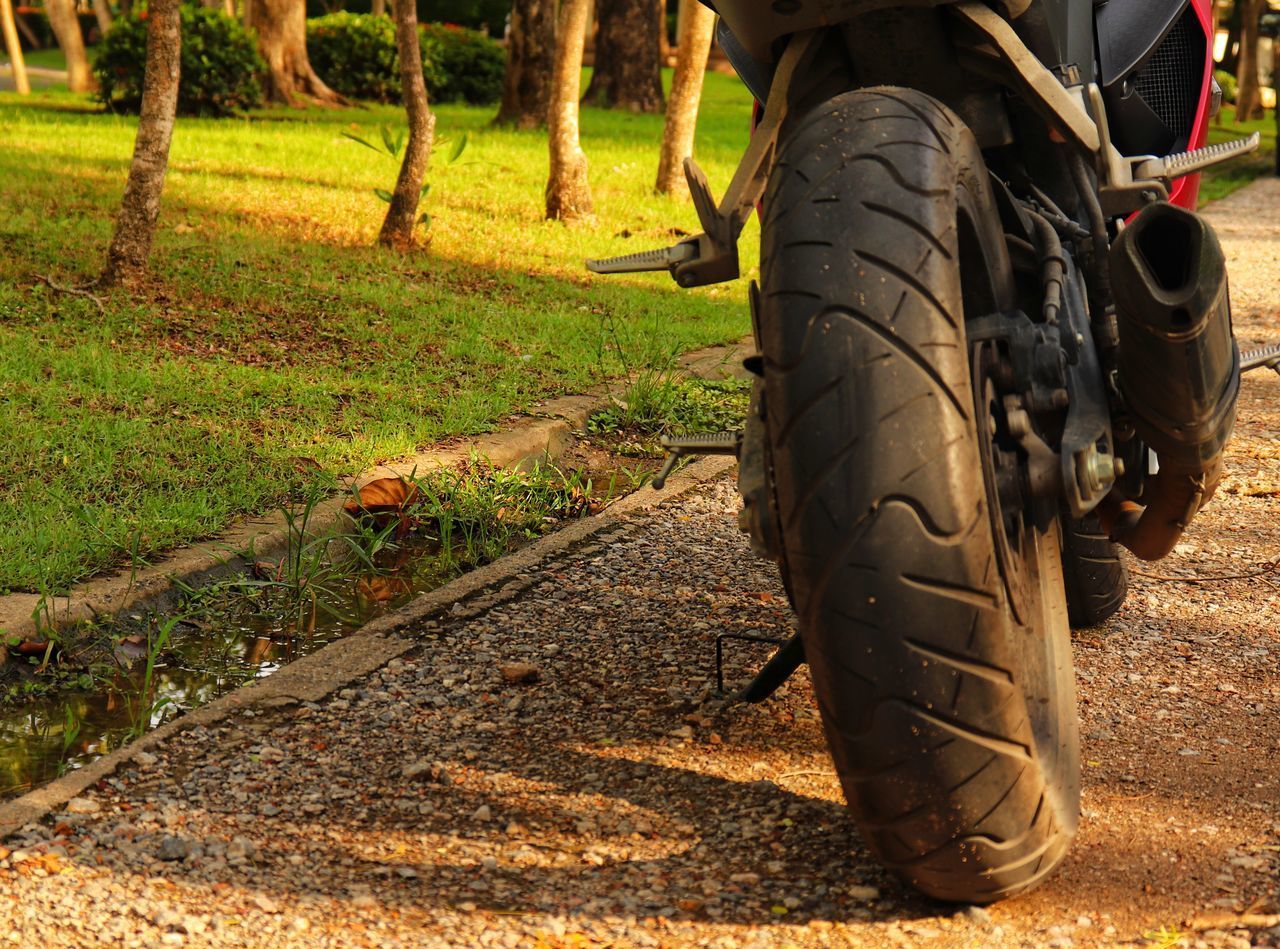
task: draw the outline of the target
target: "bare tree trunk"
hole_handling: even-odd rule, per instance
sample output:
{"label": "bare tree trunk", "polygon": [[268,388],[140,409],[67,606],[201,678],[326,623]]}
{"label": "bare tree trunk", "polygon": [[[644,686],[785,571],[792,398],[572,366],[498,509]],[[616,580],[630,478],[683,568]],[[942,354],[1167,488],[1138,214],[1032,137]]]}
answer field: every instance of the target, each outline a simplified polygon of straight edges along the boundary
{"label": "bare tree trunk", "polygon": [[599,0],[598,17],[593,74],[584,101],[595,105],[641,112],[660,112],[664,106],[661,78],[662,0]]}
{"label": "bare tree trunk", "polygon": [[113,20],[109,4],[109,0],[92,0],[92,8],[101,34],[105,36],[111,27]]}
{"label": "bare tree trunk", "polygon": [[[1228,34],[1223,56],[1219,63],[1220,68],[1235,75],[1237,71],[1240,40],[1241,16],[1241,7],[1243,0],[1233,0],[1226,5],[1225,28]],[[1219,24],[1219,28],[1223,28],[1223,24]]]}
{"label": "bare tree trunk", "polygon": [[68,89],[72,92],[89,92],[95,88],[78,20],[72,0],[45,0],[45,7],[51,27],[66,58],[68,74]]}
{"label": "bare tree trunk", "polygon": [[1260,34],[1259,19],[1263,11],[1265,0],[1237,0],[1241,18],[1239,55],[1237,67],[1237,89],[1236,122],[1244,122],[1258,117],[1262,114],[1258,50]]}
{"label": "bare tree trunk", "polygon": [[413,245],[419,202],[433,142],[435,119],[429,108],[423,74],[416,6],[416,0],[394,0],[393,5],[402,87],[409,127],[409,135],[399,175],[379,237],[380,244],[406,250]]}
{"label": "bare tree trunk", "polygon": [[374,16],[382,16],[386,14],[386,0],[372,0],[371,11]]}
{"label": "bare tree trunk", "polygon": [[503,96],[495,124],[510,124],[522,129],[539,127],[546,122],[555,52],[555,0],[516,0],[512,10]]}
{"label": "bare tree trunk", "polygon": [[711,45],[715,14],[697,0],[685,0],[685,7],[680,18],[682,30],[678,38],[678,57],[667,109],[655,191],[687,199],[689,194],[687,182],[683,172],[683,161],[692,155],[699,103]]}
{"label": "bare tree trunk", "polygon": [[224,0],[223,5],[223,11],[225,15],[232,19],[235,19],[237,15],[236,5],[235,0]]}
{"label": "bare tree trunk", "polygon": [[667,26],[670,9],[672,2],[676,5],[677,20],[676,27],[676,43],[680,42],[679,38],[683,25],[684,9],[685,3],[681,0],[660,0],[660,29],[659,34],[660,66],[665,67],[672,64],[672,57],[675,51],[672,47],[669,39]]}
{"label": "bare tree trunk", "polygon": [[548,110],[550,170],[546,194],[546,218],[571,222],[592,217],[593,209],[587,174],[587,158],[580,146],[579,129],[579,102],[581,87],[581,71],[586,29],[591,0],[561,0],[551,98]]}
{"label": "bare tree trunk", "polygon": [[181,35],[179,0],[150,0],[148,11],[146,66],[141,111],[130,170],[101,282],[105,287],[134,282],[145,273],[159,213],[176,113],[180,71]]}
{"label": "bare tree trunk", "polygon": [[342,98],[321,81],[309,63],[305,40],[306,0],[252,0],[246,3],[246,23],[258,33],[260,51],[268,66],[267,94],[271,100],[291,105],[303,104],[300,100],[308,98],[320,103],[335,104],[343,102]]}
{"label": "bare tree trunk", "polygon": [[11,65],[16,93],[23,95],[29,95],[31,91],[20,42],[16,28],[12,0],[0,0],[0,27],[3,31],[7,52]]}

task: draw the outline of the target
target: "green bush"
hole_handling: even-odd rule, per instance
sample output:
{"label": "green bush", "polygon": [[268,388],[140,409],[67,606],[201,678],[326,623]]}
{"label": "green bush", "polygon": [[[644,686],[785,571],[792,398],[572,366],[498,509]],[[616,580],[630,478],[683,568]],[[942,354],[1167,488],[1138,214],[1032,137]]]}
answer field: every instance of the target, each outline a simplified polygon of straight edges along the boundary
{"label": "green bush", "polygon": [[424,57],[434,62],[441,77],[440,85],[430,90],[436,101],[462,101],[478,105],[495,103],[501,98],[505,69],[505,53],[500,44],[482,33],[450,24],[429,24],[423,28]]}
{"label": "green bush", "polygon": [[1218,70],[1214,72],[1214,77],[1223,91],[1223,100],[1228,103],[1235,103],[1237,98],[1237,80],[1235,76],[1224,70]]}
{"label": "green bush", "polygon": [[[308,20],[307,41],[309,59],[317,74],[334,90],[350,98],[390,102],[400,99],[401,90],[393,22],[387,17],[341,12]],[[479,32],[449,25],[432,24],[421,27],[421,46],[425,81],[432,102],[464,101],[474,104],[494,104],[501,96],[506,57],[500,45]]]}
{"label": "green bush", "polygon": [[[181,10],[182,45],[178,111],[181,115],[226,116],[261,104],[263,96],[257,76],[267,68],[258,53],[254,36],[236,20],[217,10],[184,5]],[[110,110],[138,114],[141,105],[146,55],[146,22],[140,15],[117,19],[98,48],[94,61],[94,71],[99,83],[99,98]]]}
{"label": "green bush", "polygon": [[312,67],[329,87],[349,98],[388,102],[398,100],[401,92],[394,23],[389,17],[347,12],[336,12],[307,21],[307,51]]}

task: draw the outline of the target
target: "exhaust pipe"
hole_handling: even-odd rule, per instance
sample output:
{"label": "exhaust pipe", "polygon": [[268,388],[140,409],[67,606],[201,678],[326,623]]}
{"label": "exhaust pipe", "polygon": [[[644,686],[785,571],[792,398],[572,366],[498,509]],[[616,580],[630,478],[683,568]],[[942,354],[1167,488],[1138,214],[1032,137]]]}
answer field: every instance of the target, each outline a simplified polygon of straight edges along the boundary
{"label": "exhaust pipe", "polygon": [[1234,425],[1241,358],[1232,333],[1224,254],[1211,227],[1197,215],[1166,202],[1145,207],[1120,234],[1109,254],[1119,336],[1117,381],[1138,435],[1156,454],[1160,470],[1146,479],[1140,505],[1129,502],[1106,505],[1102,514],[1112,538],[1146,561],[1160,559],[1171,551],[1191,519],[1212,496],[1221,474],[1223,449]]}

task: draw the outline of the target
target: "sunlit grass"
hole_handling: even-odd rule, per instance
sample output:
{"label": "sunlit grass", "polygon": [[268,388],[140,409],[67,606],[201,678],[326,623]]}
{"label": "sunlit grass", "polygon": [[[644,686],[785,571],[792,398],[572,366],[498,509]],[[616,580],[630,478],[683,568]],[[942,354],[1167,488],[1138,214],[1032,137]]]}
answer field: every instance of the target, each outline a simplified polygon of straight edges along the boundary
{"label": "sunlit grass", "polygon": [[1259,149],[1252,154],[1209,170],[1203,175],[1200,193],[1200,205],[1223,198],[1260,177],[1276,174],[1276,124],[1274,112],[1266,112],[1262,119],[1236,124],[1234,106],[1224,105],[1222,111],[1209,130],[1208,143],[1215,144],[1244,137],[1257,130],[1261,135],[1262,141]]}
{"label": "sunlit grass", "polygon": [[[384,207],[372,191],[393,184],[396,165],[340,135],[404,123],[395,107],[260,112],[243,119],[178,121],[150,283],[138,292],[106,295],[104,315],[87,299],[53,293],[38,278],[69,286],[91,281],[100,268],[133,146],[134,120],[103,114],[88,98],[46,91],[26,99],[0,93],[0,195],[0,520],[0,590],[54,590],[123,560],[130,549],[148,553],[215,533],[237,514],[265,511],[301,490],[311,458],[330,474],[350,473],[456,435],[481,432],[545,396],[588,386],[628,367],[664,366],[672,353],[743,336],[748,327],[742,283],[686,293],[662,275],[604,279],[585,274],[582,258],[665,245],[699,228],[691,207],[652,195],[662,118],[586,109],[582,127],[598,214],[595,224],[571,229],[541,220],[547,161],[544,134],[490,129],[491,108],[440,106],[437,135],[470,140],[461,162],[432,168],[430,249],[405,256],[372,247]],[[696,153],[718,190],[726,186],[749,131],[750,98],[734,79],[710,75]],[[753,270],[758,244],[753,223],[743,241],[742,260]]]}

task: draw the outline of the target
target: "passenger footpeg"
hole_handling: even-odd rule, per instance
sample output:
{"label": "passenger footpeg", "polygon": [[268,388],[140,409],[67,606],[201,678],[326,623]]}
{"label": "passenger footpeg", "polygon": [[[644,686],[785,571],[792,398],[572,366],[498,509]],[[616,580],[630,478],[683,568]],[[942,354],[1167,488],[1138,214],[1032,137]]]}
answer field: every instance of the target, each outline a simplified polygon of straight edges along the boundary
{"label": "passenger footpeg", "polygon": [[1240,369],[1242,373],[1261,368],[1270,368],[1280,374],[1280,343],[1241,353],[1240,362]]}
{"label": "passenger footpeg", "polygon": [[661,490],[681,459],[686,457],[705,455],[738,455],[742,441],[742,432],[724,432],[710,434],[675,437],[663,437],[659,443],[668,452],[662,468],[652,480],[652,485],[655,490]]}
{"label": "passenger footpeg", "polygon": [[1260,133],[1254,132],[1248,137],[1162,157],[1147,158],[1138,162],[1133,175],[1134,179],[1154,179],[1167,181],[1202,171],[1212,166],[1247,154],[1257,149],[1260,143]]}
{"label": "passenger footpeg", "polygon": [[686,158],[684,168],[692,199],[705,232],[669,247],[610,258],[585,261],[587,269],[598,274],[632,273],[668,270],[680,287],[691,288],[735,279],[740,275],[736,241],[742,225],[735,217],[722,215],[711,193],[706,176],[691,158]]}

